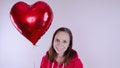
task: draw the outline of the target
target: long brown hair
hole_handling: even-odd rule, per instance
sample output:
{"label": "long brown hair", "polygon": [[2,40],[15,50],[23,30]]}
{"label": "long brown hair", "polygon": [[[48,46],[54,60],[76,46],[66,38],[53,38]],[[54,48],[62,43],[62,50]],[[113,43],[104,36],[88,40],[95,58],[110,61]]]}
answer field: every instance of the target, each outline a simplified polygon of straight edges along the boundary
{"label": "long brown hair", "polygon": [[68,33],[70,38],[70,42],[68,47],[63,56],[64,56],[64,58],[63,63],[68,64],[69,60],[75,56],[75,55],[72,51],[73,40],[73,36],[70,29],[69,29],[65,27],[60,27],[62,28],[59,28],[55,31],[53,35],[52,40],[51,46],[47,54],[48,57],[51,62],[54,62],[55,58],[56,58],[57,54],[54,48],[53,47],[54,39],[56,35],[59,31],[62,31]]}

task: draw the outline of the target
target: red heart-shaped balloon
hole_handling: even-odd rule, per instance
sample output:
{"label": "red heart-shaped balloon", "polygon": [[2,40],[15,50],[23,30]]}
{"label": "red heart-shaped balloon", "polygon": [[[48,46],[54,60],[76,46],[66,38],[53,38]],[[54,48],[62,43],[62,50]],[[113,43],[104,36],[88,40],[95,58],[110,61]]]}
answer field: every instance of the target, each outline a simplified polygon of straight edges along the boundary
{"label": "red heart-shaped balloon", "polygon": [[48,4],[42,1],[39,1],[32,5],[29,5],[25,3],[20,1],[21,2],[17,2],[11,9],[10,13],[10,17],[14,26],[15,26],[18,31],[30,41],[31,41],[34,46],[41,37],[42,36],[43,36],[50,26],[52,22],[53,18],[53,14],[52,10]]}

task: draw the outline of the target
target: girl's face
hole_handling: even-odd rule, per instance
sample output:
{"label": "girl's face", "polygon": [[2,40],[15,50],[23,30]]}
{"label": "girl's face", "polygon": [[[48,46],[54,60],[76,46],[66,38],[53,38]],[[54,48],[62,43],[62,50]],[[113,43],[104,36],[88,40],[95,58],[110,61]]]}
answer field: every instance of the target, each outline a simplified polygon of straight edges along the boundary
{"label": "girl's face", "polygon": [[59,55],[63,56],[64,52],[66,51],[69,46],[70,40],[69,34],[65,32],[61,31],[59,31],[56,35],[54,39],[53,46],[55,50],[58,55],[59,57]]}

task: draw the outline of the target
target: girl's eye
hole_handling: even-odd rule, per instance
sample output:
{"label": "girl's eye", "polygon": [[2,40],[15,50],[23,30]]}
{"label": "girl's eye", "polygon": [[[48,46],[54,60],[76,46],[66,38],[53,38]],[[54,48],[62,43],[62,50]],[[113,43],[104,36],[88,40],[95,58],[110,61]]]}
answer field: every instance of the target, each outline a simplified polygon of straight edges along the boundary
{"label": "girl's eye", "polygon": [[65,41],[64,39],[63,43],[67,43],[66,39]]}
{"label": "girl's eye", "polygon": [[59,39],[54,40],[57,42],[59,42]]}

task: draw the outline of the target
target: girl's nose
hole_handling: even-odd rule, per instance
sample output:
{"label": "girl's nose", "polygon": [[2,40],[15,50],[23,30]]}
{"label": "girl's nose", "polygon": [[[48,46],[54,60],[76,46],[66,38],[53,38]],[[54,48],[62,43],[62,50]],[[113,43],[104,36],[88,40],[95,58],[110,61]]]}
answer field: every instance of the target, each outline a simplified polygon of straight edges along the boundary
{"label": "girl's nose", "polygon": [[59,41],[58,44],[58,46],[61,46],[62,44],[63,43]]}

